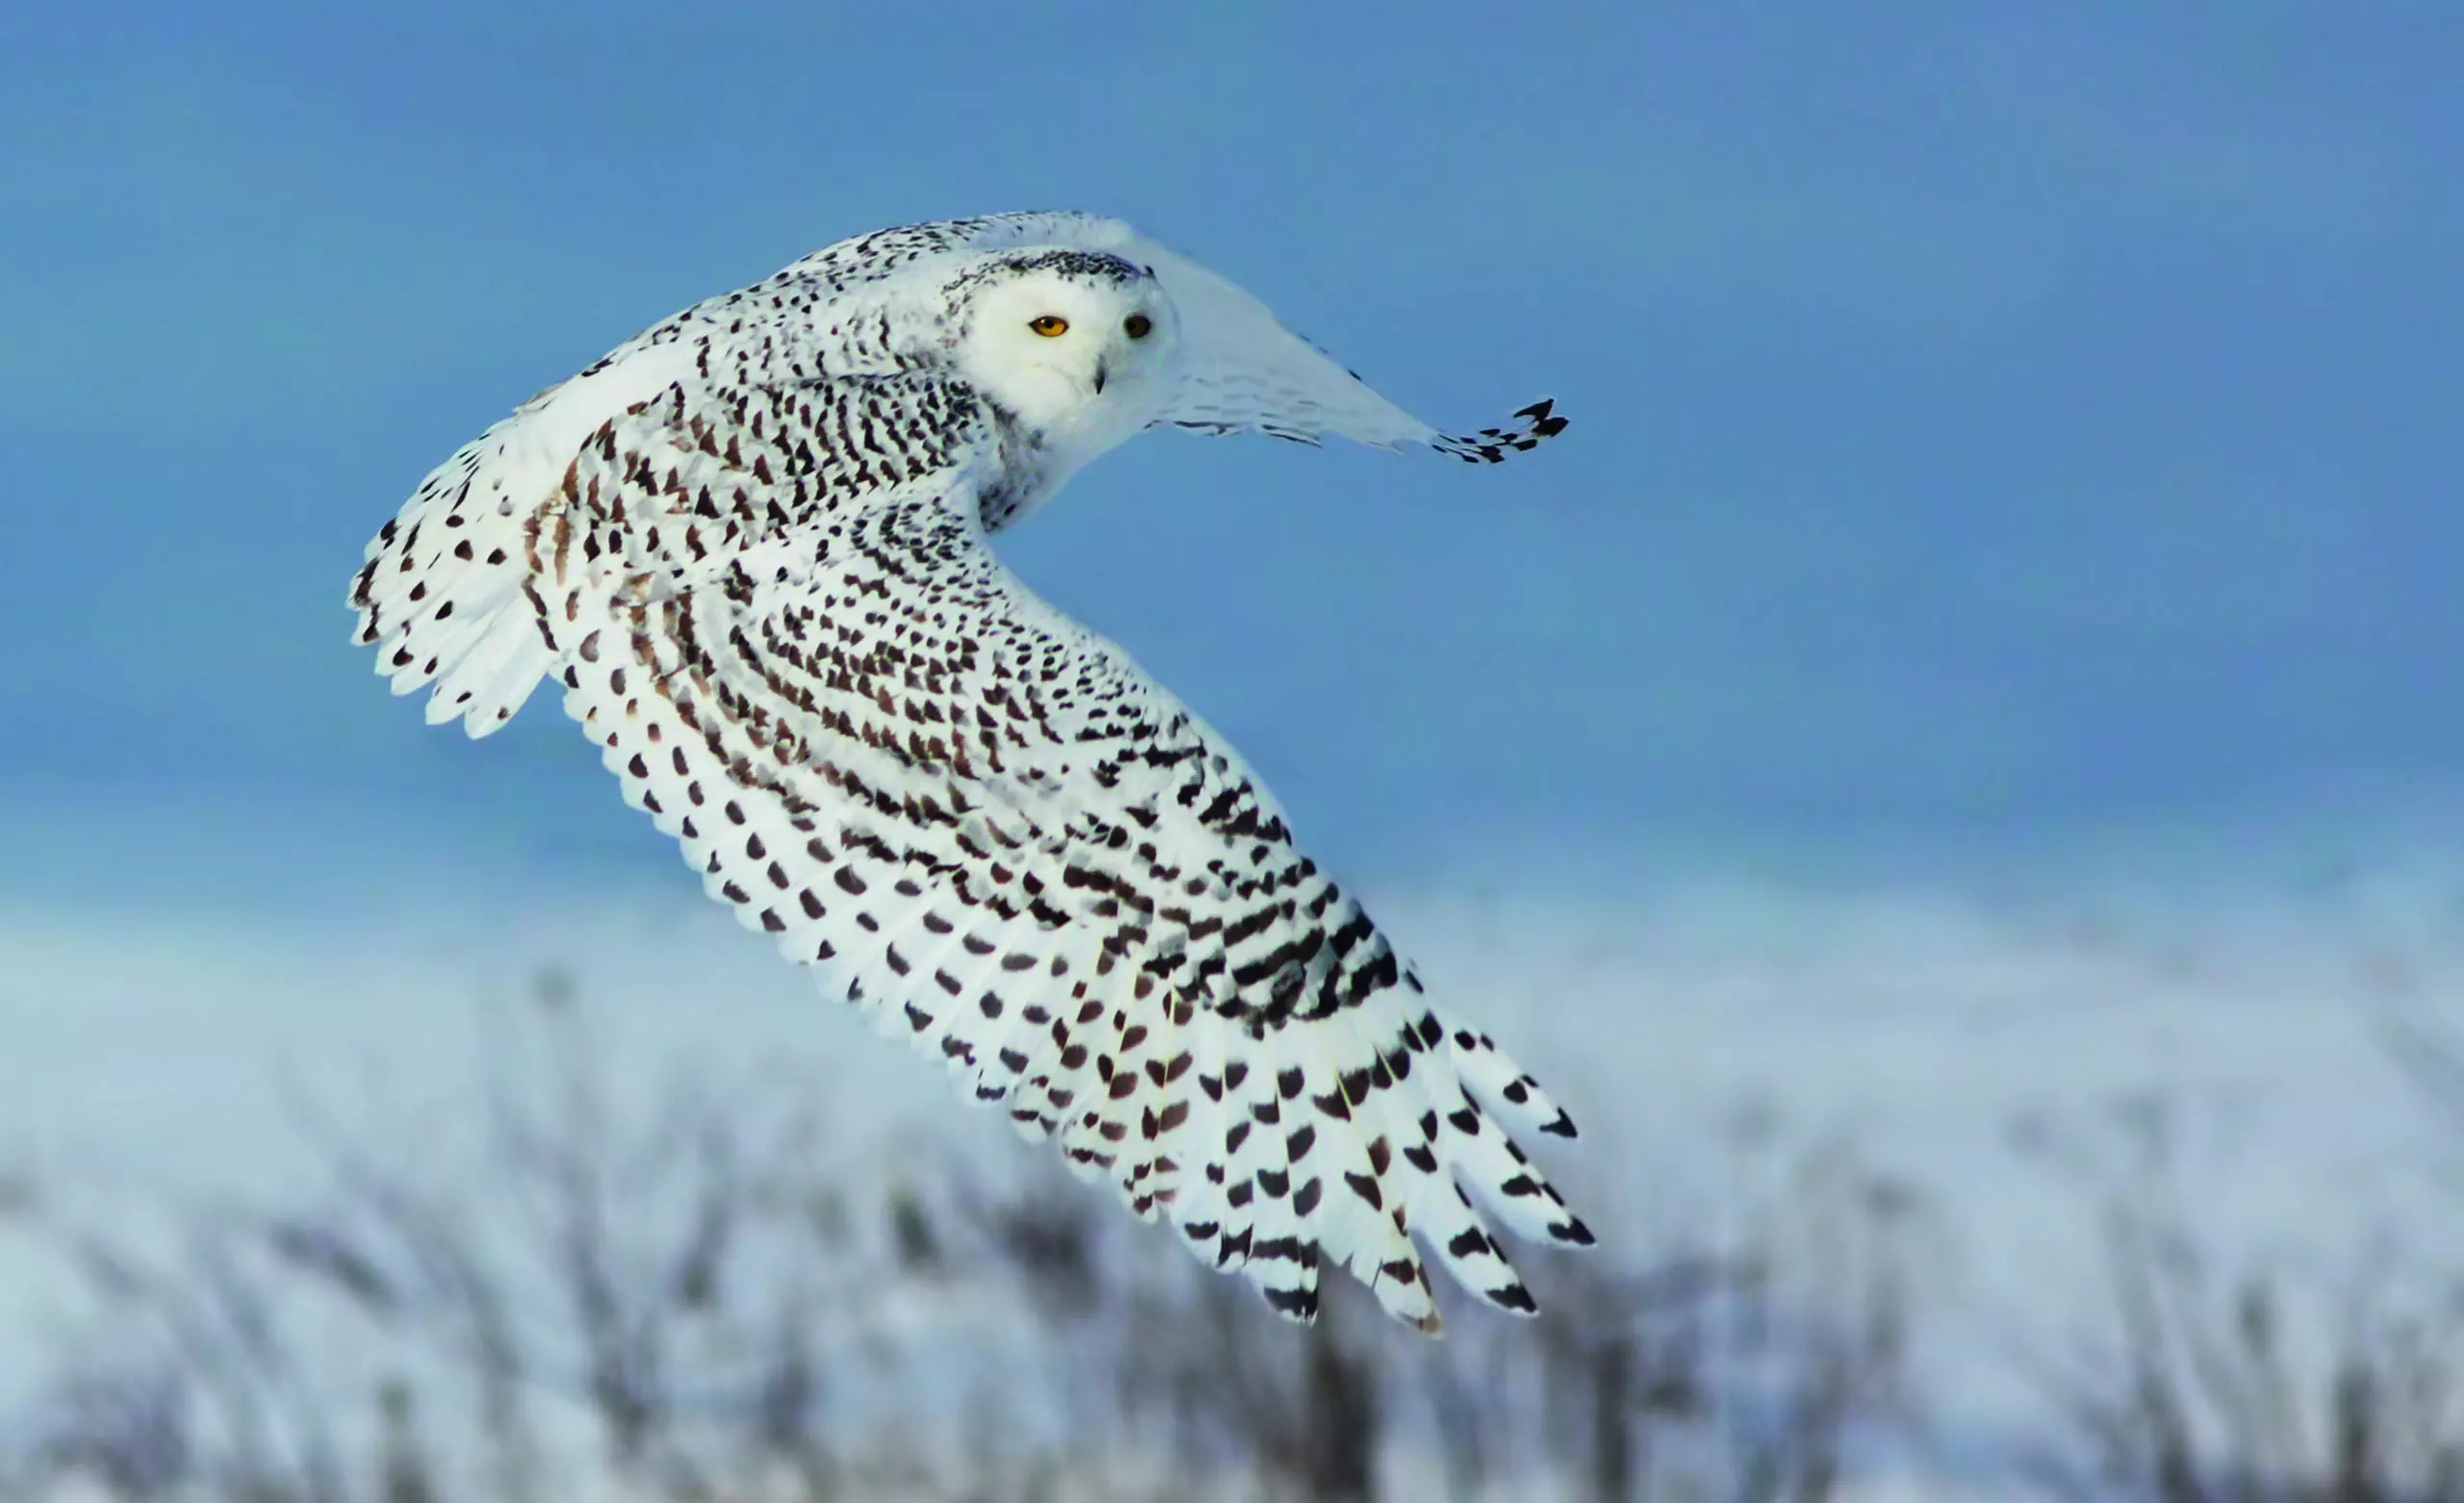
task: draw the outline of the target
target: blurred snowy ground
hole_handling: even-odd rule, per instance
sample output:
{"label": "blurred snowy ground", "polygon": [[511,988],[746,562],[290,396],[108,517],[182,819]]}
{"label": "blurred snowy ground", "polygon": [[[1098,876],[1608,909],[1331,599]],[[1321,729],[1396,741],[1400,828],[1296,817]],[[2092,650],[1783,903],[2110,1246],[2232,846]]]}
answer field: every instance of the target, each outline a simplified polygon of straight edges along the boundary
{"label": "blurred snowy ground", "polygon": [[[1550,1161],[1604,1236],[1642,1252],[1682,1236],[1717,1238],[1784,1189],[1806,1145],[1831,1142],[1902,1185],[1932,1256],[1919,1363],[1954,1447],[2029,1432],[2045,1399],[2021,1359],[2065,1355],[2111,1308],[2095,1208],[2118,1186],[2161,1170],[2213,1255],[2336,1296],[2397,1268],[2455,1269],[2464,1241],[2454,1157],[2391,1057],[2390,1027],[2464,1022],[2464,872],[2381,831],[2346,841],[2114,847],[2036,862],[1798,866],[1673,857],[1644,879],[1597,867],[1546,892],[1505,876],[1362,883],[1371,904],[1442,996],[1488,1024],[1575,1109],[1586,1138]],[[375,835],[342,824],[290,829],[232,869],[328,874],[280,892],[255,876],[111,903],[90,872],[0,905],[0,1182],[102,1225],[137,1226],[156,1209],[225,1193],[280,1196],[321,1173],[303,1128],[325,1121],[411,1150],[465,1114],[495,1030],[545,968],[571,974],[621,1079],[648,1093],[683,1064],[804,1078],[825,1130],[821,1166],[861,1182],[911,1161],[921,1140],[994,1168],[1025,1151],[996,1116],[962,1108],[933,1066],[883,1043],[678,879],[629,871],[601,880],[428,857],[386,871],[381,900],[354,897],[354,856]],[[47,1257],[0,1237],[0,1403],[23,1388],[60,1336],[65,1276]]]}

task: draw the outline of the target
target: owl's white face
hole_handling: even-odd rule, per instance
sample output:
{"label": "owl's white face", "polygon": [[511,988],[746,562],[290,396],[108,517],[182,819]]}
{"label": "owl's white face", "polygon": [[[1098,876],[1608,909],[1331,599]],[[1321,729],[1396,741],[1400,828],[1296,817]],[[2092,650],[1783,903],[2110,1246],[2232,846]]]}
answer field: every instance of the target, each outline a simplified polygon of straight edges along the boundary
{"label": "owl's white face", "polygon": [[1065,473],[1143,429],[1168,407],[1179,350],[1178,315],[1151,273],[1114,259],[1076,253],[1054,264],[999,268],[973,289],[955,353],[959,373],[1041,438],[1051,457]]}

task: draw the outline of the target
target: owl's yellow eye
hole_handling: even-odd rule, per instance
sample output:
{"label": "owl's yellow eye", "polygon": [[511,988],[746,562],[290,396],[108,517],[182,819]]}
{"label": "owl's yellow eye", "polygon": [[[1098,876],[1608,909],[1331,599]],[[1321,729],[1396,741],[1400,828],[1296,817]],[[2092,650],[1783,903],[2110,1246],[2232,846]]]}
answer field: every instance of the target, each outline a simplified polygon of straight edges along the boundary
{"label": "owl's yellow eye", "polygon": [[1142,314],[1133,314],[1124,320],[1123,330],[1132,341],[1142,340],[1146,337],[1152,328],[1151,320]]}
{"label": "owl's yellow eye", "polygon": [[1037,317],[1029,322],[1028,327],[1041,337],[1050,338],[1058,337],[1067,330],[1068,324],[1065,318],[1051,315]]}

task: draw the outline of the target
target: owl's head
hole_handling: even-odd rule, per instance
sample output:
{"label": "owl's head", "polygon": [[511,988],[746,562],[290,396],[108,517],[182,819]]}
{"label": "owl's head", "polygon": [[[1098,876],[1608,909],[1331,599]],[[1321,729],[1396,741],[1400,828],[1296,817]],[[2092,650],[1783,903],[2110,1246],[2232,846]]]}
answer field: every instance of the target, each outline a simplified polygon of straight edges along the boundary
{"label": "owl's head", "polygon": [[1168,404],[1179,345],[1178,316],[1151,270],[1116,256],[1058,249],[1007,254],[972,270],[951,289],[957,311],[953,353],[958,373],[1015,419],[1080,464],[1146,427]]}

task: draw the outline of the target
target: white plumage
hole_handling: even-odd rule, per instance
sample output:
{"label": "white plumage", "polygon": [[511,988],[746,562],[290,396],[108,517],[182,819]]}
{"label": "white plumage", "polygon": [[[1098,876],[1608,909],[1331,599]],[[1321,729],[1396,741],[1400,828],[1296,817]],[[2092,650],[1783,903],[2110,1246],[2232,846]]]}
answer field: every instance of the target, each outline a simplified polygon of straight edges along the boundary
{"label": "white plumage", "polygon": [[1278,807],[1233,750],[1117,648],[1054,610],[1008,573],[986,544],[1108,448],[1154,425],[1428,446],[1478,462],[1530,447],[1565,425],[1543,401],[1504,428],[1449,437],[1400,411],[1287,330],[1242,290],[1108,218],[1037,213],[908,226],[839,242],[750,288],[689,308],[525,404],[437,470],[371,545],[350,597],[396,694],[429,688],[428,719],[489,733],[552,673],[631,802],[680,841],[712,895],[1036,1136],[1051,1136],[1081,1174],[1110,1178],[1142,1218],[1168,1217],[1202,1260],[1245,1271],[1287,1316],[1312,1316],[1322,1258],[1359,1276],[1393,1314],[1434,1331],[1438,1314],[1414,1235],[1470,1289],[1505,1310],[1533,1308],[1483,1213],[1522,1236],[1581,1245],[1592,1238],[1505,1129],[1575,1135],[1571,1120],[1482,1033],[1447,1019],[1356,903],[1299,852]]}

